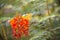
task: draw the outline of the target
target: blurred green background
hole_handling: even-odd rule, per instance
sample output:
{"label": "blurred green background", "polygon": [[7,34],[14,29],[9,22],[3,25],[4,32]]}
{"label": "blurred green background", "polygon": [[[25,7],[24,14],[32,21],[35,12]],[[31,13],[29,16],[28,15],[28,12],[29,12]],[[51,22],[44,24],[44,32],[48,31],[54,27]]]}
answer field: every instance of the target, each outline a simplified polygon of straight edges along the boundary
{"label": "blurred green background", "polygon": [[[12,33],[11,30],[12,32],[11,27],[8,21],[9,20],[14,17],[14,14],[15,16],[17,12],[18,13],[22,15],[24,15],[30,13],[32,14],[32,19],[30,20],[29,31],[29,36],[27,37],[22,36],[19,40],[60,40],[60,0],[0,0],[0,23],[1,21],[0,26],[0,36],[1,34],[0,39],[2,40],[6,40],[6,36],[7,38],[7,40],[16,40],[16,39],[12,37]],[[2,26],[4,26],[4,27],[2,30]],[[5,32],[3,32],[3,29],[4,29]],[[5,35],[4,36],[4,34],[5,34]]]}

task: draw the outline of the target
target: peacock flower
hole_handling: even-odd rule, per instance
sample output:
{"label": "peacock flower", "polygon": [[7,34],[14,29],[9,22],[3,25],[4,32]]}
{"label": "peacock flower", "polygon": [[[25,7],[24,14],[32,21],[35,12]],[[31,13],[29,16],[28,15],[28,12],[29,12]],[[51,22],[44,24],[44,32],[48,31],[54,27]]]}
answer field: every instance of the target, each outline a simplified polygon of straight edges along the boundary
{"label": "peacock flower", "polygon": [[[29,21],[31,18],[30,16],[31,16],[31,14],[28,14],[25,16],[18,15],[13,18],[10,21],[10,23],[12,27],[12,32],[13,32],[13,35],[15,38],[20,38],[23,34],[26,36],[29,34]],[[29,18],[28,17],[29,17]],[[29,19],[30,18],[30,19]]]}

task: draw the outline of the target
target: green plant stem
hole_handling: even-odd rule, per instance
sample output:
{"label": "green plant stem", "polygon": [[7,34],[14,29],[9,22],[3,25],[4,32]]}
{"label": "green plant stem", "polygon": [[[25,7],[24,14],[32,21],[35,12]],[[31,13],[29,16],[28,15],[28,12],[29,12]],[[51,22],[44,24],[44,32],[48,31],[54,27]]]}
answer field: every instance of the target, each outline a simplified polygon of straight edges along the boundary
{"label": "green plant stem", "polygon": [[5,40],[7,40],[6,32],[5,31],[4,26],[2,26],[2,30],[5,38]]}
{"label": "green plant stem", "polygon": [[[48,14],[49,17],[50,15],[48,4],[48,0],[46,0],[46,3]],[[49,22],[52,27],[52,25],[51,22],[52,24],[51,18],[49,18]]]}
{"label": "green plant stem", "polygon": [[[5,40],[7,40],[7,38],[5,30],[3,24],[2,26],[2,31],[5,38]],[[2,23],[0,20],[0,25]]]}

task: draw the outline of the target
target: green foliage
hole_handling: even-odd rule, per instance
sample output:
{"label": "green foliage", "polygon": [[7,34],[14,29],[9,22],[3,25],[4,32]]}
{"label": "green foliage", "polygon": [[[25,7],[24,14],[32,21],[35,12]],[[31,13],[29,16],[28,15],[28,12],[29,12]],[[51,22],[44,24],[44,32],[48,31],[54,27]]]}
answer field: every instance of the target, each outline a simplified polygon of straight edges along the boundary
{"label": "green foliage", "polygon": [[[55,0],[35,0],[35,1],[26,1],[26,0],[23,0],[23,1],[22,0],[9,0],[9,1],[8,0],[2,0],[2,1],[0,0],[0,3],[4,3],[9,5],[10,4],[13,5],[13,9],[15,9],[15,11],[19,11],[19,12],[23,13],[23,16],[25,13],[28,13],[28,12],[32,13],[34,15],[32,16],[32,20],[30,21],[30,25],[29,25],[29,36],[27,37],[22,36],[22,38],[20,38],[21,40],[60,40],[60,14],[59,13],[60,13],[60,7],[57,7],[58,4],[55,3]],[[7,20],[10,20],[15,15],[15,12],[14,13],[8,13],[8,14],[5,14],[3,13],[3,10],[0,11],[0,16],[2,17],[0,19],[3,22],[0,24],[0,30],[1,30],[1,28],[2,26],[1,26],[3,24],[5,26],[5,30],[8,38],[8,40],[13,40],[13,37],[12,36],[11,26],[9,24],[7,24],[8,23]],[[21,8],[20,10],[16,10],[18,8],[18,9]],[[1,34],[3,35],[2,32],[0,31]],[[27,4],[24,3],[27,2]],[[14,7],[16,7],[16,9]],[[47,16],[46,14],[48,14]],[[38,16],[38,18],[36,16]],[[46,11],[47,10],[47,12]],[[48,11],[50,11],[48,12]],[[25,2],[24,1],[25,1]],[[47,2],[47,3],[46,2]],[[19,8],[18,7],[19,7]],[[59,11],[59,12],[58,11]],[[49,14],[48,14],[49,13]],[[7,24],[7,25],[6,24]],[[8,26],[7,26],[8,25]]]}

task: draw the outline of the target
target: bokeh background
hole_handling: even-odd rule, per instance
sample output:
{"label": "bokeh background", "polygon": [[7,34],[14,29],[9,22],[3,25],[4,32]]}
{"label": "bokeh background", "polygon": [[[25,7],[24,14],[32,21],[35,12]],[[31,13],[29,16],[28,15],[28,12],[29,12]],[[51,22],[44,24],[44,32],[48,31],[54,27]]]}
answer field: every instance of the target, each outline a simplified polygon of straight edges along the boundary
{"label": "bokeh background", "polygon": [[16,39],[12,37],[12,34],[11,30],[12,32],[11,26],[8,21],[12,18],[15,16],[13,15],[19,14],[27,16],[25,15],[27,14],[32,14],[32,19],[30,20],[29,31],[29,36],[27,37],[23,36],[18,40],[60,40],[60,0],[0,0],[0,40],[16,40]]}

